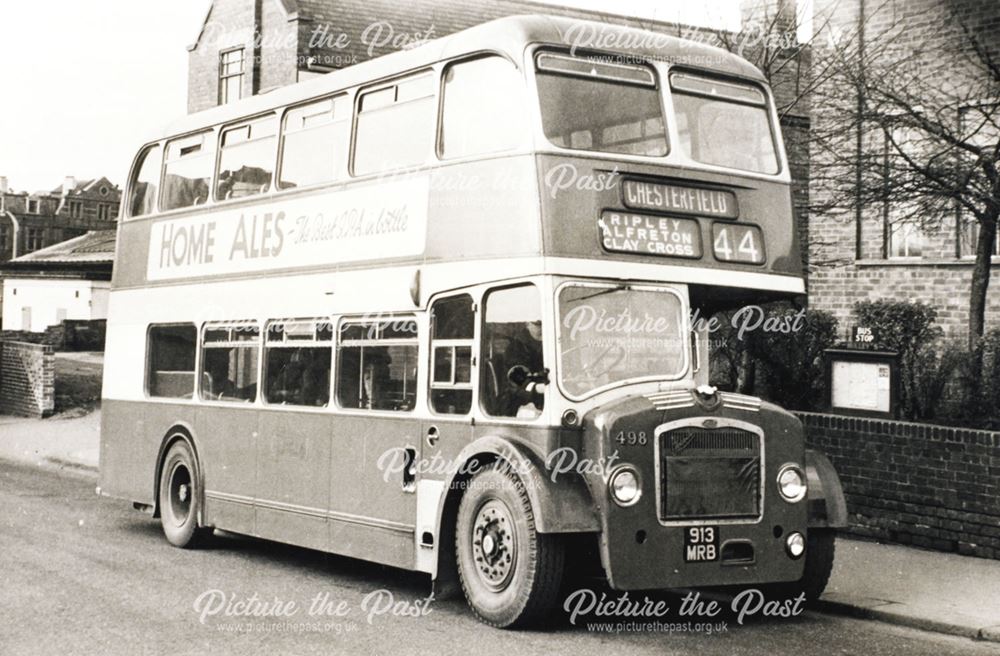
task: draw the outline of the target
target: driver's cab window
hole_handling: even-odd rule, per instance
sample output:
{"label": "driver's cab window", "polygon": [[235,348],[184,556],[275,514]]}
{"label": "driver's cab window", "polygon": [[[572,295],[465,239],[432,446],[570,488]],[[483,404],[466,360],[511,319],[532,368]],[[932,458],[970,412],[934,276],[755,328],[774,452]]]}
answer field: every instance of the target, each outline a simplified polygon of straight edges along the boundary
{"label": "driver's cab window", "polygon": [[434,303],[431,313],[432,325],[430,399],[432,411],[442,414],[468,414],[472,404],[472,350],[475,323],[473,302],[469,294],[439,299]]}
{"label": "driver's cab window", "polygon": [[482,406],[487,415],[499,417],[513,417],[530,419],[538,416],[543,408],[548,372],[543,357],[540,295],[535,285],[524,285],[492,291],[484,298],[484,313],[481,374],[482,380]]}

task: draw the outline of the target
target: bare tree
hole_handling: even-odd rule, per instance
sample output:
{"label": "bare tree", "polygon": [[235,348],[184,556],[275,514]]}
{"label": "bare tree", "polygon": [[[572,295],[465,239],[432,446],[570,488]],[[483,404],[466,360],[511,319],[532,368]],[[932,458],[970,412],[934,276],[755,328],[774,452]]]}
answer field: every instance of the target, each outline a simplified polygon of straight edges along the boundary
{"label": "bare tree", "polygon": [[812,102],[828,117],[826,129],[813,137],[813,146],[823,150],[824,165],[814,182],[827,183],[827,207],[817,209],[818,216],[860,212],[882,207],[889,223],[918,225],[925,229],[941,229],[951,218],[957,218],[956,239],[964,221],[969,221],[975,245],[975,261],[969,293],[969,348],[974,349],[984,331],[986,301],[1000,213],[1000,60],[988,19],[973,25],[949,3],[939,3],[943,13],[937,37],[924,44],[908,38],[907,23],[898,3],[888,0],[860,19],[858,30],[849,35],[832,35],[821,56],[833,74],[816,92]]}

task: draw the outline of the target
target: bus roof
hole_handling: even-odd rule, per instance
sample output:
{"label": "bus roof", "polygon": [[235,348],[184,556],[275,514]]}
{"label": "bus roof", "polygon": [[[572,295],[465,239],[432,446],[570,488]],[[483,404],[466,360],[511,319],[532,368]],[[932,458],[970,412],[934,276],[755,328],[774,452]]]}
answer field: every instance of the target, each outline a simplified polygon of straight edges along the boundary
{"label": "bus roof", "polygon": [[741,57],[720,48],[658,32],[599,22],[544,15],[521,15],[497,19],[430,41],[414,48],[379,57],[309,80],[286,86],[276,90],[186,116],[168,125],[167,129],[152,136],[151,141],[234,120],[326,94],[373,82],[468,53],[490,50],[504,53],[519,64],[524,48],[531,44],[544,43],[595,51],[616,52],[639,58],[658,60],[761,81],[766,81],[757,68]]}

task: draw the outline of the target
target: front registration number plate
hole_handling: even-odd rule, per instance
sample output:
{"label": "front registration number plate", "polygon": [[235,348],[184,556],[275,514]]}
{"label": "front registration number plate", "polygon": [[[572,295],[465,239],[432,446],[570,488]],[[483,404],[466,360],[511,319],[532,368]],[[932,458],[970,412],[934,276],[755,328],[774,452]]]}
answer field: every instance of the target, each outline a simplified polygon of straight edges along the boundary
{"label": "front registration number plate", "polygon": [[719,551],[718,546],[718,527],[704,526],[685,528],[684,533],[684,562],[709,562],[717,560]]}

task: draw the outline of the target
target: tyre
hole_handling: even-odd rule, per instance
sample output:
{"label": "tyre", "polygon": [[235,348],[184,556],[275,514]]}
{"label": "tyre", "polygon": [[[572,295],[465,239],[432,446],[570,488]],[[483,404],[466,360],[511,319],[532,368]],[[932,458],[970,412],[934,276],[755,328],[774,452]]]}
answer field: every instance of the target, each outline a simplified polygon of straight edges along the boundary
{"label": "tyre", "polygon": [[468,605],[482,622],[498,628],[514,628],[532,625],[545,618],[557,602],[565,561],[565,547],[559,535],[538,534],[528,495],[520,478],[501,462],[481,471],[471,479],[459,505],[456,529],[456,554],[459,577]]}
{"label": "tyre", "polygon": [[828,583],[834,561],[835,549],[835,530],[827,528],[812,528],[807,533],[807,544],[803,575],[801,580],[768,586],[768,590],[777,598],[793,598],[804,592],[807,604],[816,601],[822,594]]}
{"label": "tyre", "polygon": [[158,488],[160,516],[164,533],[167,539],[172,545],[182,548],[193,548],[204,544],[211,533],[211,529],[200,528],[198,524],[201,508],[201,490],[197,475],[196,459],[187,441],[179,440],[170,447],[164,459]]}

